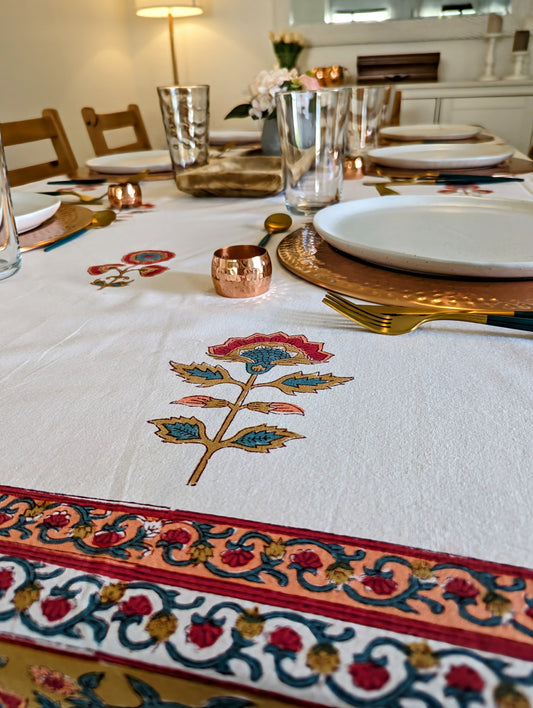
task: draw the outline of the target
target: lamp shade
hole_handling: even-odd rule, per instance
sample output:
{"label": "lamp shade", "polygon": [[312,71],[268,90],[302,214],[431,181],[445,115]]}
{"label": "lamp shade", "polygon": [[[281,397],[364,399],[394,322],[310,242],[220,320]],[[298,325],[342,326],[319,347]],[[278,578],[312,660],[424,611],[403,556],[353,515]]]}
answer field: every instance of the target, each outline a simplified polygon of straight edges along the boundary
{"label": "lamp shade", "polygon": [[173,17],[188,17],[203,14],[203,8],[197,4],[196,0],[178,0],[164,5],[160,0],[135,0],[136,14],[144,17],[161,18],[165,18],[170,15]]}

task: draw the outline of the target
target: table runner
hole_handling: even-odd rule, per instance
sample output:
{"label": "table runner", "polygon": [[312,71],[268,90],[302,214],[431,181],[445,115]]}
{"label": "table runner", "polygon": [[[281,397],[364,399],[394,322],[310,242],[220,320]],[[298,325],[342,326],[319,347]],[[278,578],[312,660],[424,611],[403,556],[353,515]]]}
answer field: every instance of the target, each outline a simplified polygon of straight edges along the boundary
{"label": "table runner", "polygon": [[[381,337],[358,330],[320,303],[324,292],[290,274],[275,261],[271,291],[261,298],[234,301],[216,297],[209,275],[211,252],[222,245],[258,242],[265,215],[283,209],[282,196],[261,200],[196,200],[179,194],[171,181],[143,183],[144,207],[120,214],[116,223],[51,251],[25,253],[21,272],[2,284],[2,446],[5,469],[0,516],[1,651],[0,685],[8,705],[235,705],[476,705],[526,706],[533,701],[531,551],[530,335],[459,323],[436,323],[402,338]],[[498,186],[497,196],[528,198],[529,183]],[[345,186],[345,199],[373,196],[374,189],[352,181]],[[237,405],[227,430],[211,445]]]}

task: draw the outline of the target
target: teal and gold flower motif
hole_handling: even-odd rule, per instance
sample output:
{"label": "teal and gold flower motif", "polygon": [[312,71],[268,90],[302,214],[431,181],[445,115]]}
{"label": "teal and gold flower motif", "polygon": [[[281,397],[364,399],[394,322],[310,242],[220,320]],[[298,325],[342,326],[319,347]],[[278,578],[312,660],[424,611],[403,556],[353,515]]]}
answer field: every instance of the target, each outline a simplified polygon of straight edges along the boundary
{"label": "teal and gold flower motif", "polygon": [[168,260],[175,256],[174,252],[158,250],[144,250],[142,251],[132,252],[125,255],[122,259],[123,262],[130,264],[138,265],[150,263],[155,263]]}
{"label": "teal and gold flower motif", "polygon": [[268,453],[283,447],[290,441],[305,437],[300,434],[278,426],[263,423],[246,427],[230,436],[224,436],[240,411],[253,411],[260,414],[289,415],[305,415],[302,407],[282,402],[256,400],[246,403],[246,397],[255,389],[275,388],[279,392],[292,396],[304,393],[316,393],[345,383],[353,377],[339,377],[329,373],[313,373],[305,374],[301,371],[286,374],[273,381],[258,382],[259,375],[269,372],[277,365],[292,366],[303,364],[313,364],[329,360],[334,355],[323,350],[323,343],[310,341],[303,335],[288,335],[282,332],[271,334],[255,334],[242,338],[229,338],[222,344],[210,346],[207,353],[214,358],[234,362],[244,362],[249,380],[236,379],[223,366],[200,363],[183,364],[171,361],[171,369],[188,383],[205,388],[221,384],[228,384],[240,388],[235,402],[210,396],[186,396],[171,403],[196,407],[228,409],[215,438],[209,438],[205,423],[195,417],[184,417],[159,418],[147,421],[157,427],[157,435],[166,443],[180,444],[189,443],[204,445],[205,451],[188,481],[192,487],[197,484],[209,460],[216,451],[225,448],[234,448],[256,453]]}
{"label": "teal and gold flower motif", "polygon": [[322,343],[312,342],[302,335],[292,336],[280,332],[270,335],[254,334],[244,338],[230,338],[223,344],[209,347],[208,354],[214,358],[245,363],[248,374],[260,374],[268,372],[276,365],[310,364],[329,360],[333,355],[324,351]]}
{"label": "teal and gold flower motif", "polygon": [[101,289],[108,287],[122,287],[130,284],[134,281],[127,273],[136,272],[142,277],[152,277],[160,274],[169,269],[165,266],[159,264],[163,262],[171,259],[176,255],[172,252],[164,250],[144,250],[129,253],[122,257],[122,263],[112,263],[90,266],[86,271],[91,275],[104,276],[98,278],[90,283]]}

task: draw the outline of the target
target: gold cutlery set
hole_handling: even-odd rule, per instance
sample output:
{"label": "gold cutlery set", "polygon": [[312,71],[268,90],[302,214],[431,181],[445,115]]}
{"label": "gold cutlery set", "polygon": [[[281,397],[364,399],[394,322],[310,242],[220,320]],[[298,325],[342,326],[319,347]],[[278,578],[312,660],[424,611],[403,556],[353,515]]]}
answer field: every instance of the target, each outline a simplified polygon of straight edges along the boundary
{"label": "gold cutlery set", "polygon": [[371,332],[388,335],[396,335],[408,333],[414,330],[424,323],[439,320],[447,320],[469,322],[525,331],[533,332],[533,311],[511,311],[491,312],[471,310],[433,310],[426,308],[378,305],[365,305],[355,304],[338,294],[328,291],[322,302],[339,313]]}

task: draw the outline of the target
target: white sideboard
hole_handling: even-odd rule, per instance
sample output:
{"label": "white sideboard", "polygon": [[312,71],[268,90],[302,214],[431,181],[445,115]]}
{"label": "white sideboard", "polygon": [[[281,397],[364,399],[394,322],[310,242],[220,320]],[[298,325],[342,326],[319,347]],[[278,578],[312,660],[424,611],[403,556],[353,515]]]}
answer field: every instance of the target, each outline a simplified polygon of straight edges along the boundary
{"label": "white sideboard", "polygon": [[436,123],[471,124],[481,125],[493,133],[503,138],[515,147],[527,154],[533,141],[533,81],[502,81],[482,82],[397,84],[397,88],[402,91],[401,114],[401,124]]}

